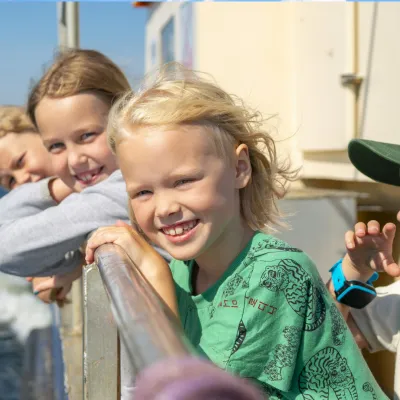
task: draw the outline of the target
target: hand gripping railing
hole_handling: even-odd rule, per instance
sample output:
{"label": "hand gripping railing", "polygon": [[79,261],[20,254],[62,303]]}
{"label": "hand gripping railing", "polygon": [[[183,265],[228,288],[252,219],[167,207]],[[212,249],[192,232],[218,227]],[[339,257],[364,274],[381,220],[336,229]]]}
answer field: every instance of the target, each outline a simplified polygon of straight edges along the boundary
{"label": "hand gripping railing", "polygon": [[[84,300],[85,304],[84,327],[84,387],[85,399],[119,399],[117,364],[116,356],[118,352],[117,337],[114,320],[122,340],[121,347],[121,387],[133,386],[136,380],[137,386],[136,390],[122,390],[122,400],[141,400],[162,398],[166,400],[193,400],[211,398],[235,400],[257,400],[265,398],[254,388],[245,381],[235,378],[207,362],[203,361],[196,357],[176,318],[155,292],[139,270],[119,246],[106,243],[95,251],[95,265],[87,266],[84,273]],[[113,318],[100,304],[106,302],[105,297],[110,301]],[[107,295],[99,290],[98,282],[100,278],[104,284]],[[128,368],[125,363],[130,363]]]}

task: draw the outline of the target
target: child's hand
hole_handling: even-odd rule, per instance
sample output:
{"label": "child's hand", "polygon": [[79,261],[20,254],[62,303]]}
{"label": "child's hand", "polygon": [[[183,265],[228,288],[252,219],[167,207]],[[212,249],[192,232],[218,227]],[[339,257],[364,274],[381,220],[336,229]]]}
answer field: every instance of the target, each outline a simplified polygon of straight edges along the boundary
{"label": "child's hand", "polygon": [[86,261],[88,264],[94,262],[94,252],[100,246],[107,243],[112,243],[120,246],[127,254],[142,273],[146,279],[152,286],[162,300],[177,317],[178,315],[178,309],[176,299],[175,287],[170,269],[167,263],[155,249],[137,232],[132,227],[120,221],[115,226],[100,228],[91,236],[88,242],[86,252]]}
{"label": "child's hand", "polygon": [[154,249],[137,231],[127,224],[121,221],[118,221],[115,226],[106,227],[100,228],[92,235],[88,241],[86,249],[86,262],[89,264],[94,262],[94,253],[97,248],[102,245],[108,243],[116,244],[123,248],[124,250],[134,263],[137,266],[142,269],[144,265],[151,268],[151,263],[159,264],[160,261],[164,266],[168,266],[165,261]]}
{"label": "child's hand", "polygon": [[43,302],[50,303],[56,300],[59,301],[64,300],[67,295],[71,289],[73,281],[77,279],[81,276],[82,272],[82,266],[79,266],[69,273],[56,275],[50,277],[42,278],[33,278],[32,283],[34,292]]}
{"label": "child's hand", "polygon": [[[354,231],[348,231],[345,235],[347,254],[343,261],[343,268],[347,267],[349,271],[344,271],[347,279],[359,279],[367,281],[374,271],[380,272],[384,271],[393,277],[400,276],[400,268],[393,259],[392,248],[396,230],[396,226],[392,223],[386,223],[381,232],[379,223],[373,220],[368,222],[367,227],[363,222],[356,223]],[[357,273],[359,277],[353,276],[349,277],[348,274]]]}
{"label": "child's hand", "polygon": [[65,300],[57,300],[57,298],[58,292],[62,289],[58,288],[52,288],[40,291],[41,292],[36,292],[35,289],[38,285],[50,279],[52,277],[34,277],[32,278],[31,278],[30,282],[32,282],[32,287],[35,292],[35,295],[42,301],[47,304],[49,304],[55,302],[61,307],[63,306]]}

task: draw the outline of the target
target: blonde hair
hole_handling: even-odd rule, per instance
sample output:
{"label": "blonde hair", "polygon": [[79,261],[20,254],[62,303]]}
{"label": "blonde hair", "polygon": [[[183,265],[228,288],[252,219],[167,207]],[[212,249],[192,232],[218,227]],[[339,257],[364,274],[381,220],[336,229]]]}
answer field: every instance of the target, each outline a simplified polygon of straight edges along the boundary
{"label": "blonde hair", "polygon": [[37,131],[34,125],[28,116],[24,108],[17,106],[8,106],[0,106],[0,139],[10,133],[37,133]]}
{"label": "blonde hair", "polygon": [[[279,163],[274,140],[269,133],[263,130],[263,122],[260,113],[251,111],[240,99],[227,93],[214,83],[200,78],[199,74],[189,71],[175,63],[163,67],[153,83],[136,94],[128,93],[113,106],[110,112],[108,126],[109,144],[115,154],[117,145],[136,127],[190,125],[204,126],[213,136],[216,143],[220,150],[222,145],[225,154],[232,154],[236,145],[245,144],[248,148],[252,171],[251,180],[247,186],[240,190],[241,214],[252,229],[267,232],[274,230],[273,225],[280,224],[281,214],[277,205],[277,200],[285,195],[287,182],[295,179],[298,171],[292,171],[289,162]],[[137,226],[135,220],[131,221]]]}
{"label": "blonde hair", "polygon": [[53,98],[63,98],[86,92],[94,93],[99,95],[111,105],[121,95],[130,89],[129,82],[120,68],[107,57],[101,53],[94,50],[74,49],[70,49],[58,54],[53,63],[33,88],[30,92],[28,99],[27,112],[33,123],[37,126],[35,115],[36,108],[42,99],[46,97]]}

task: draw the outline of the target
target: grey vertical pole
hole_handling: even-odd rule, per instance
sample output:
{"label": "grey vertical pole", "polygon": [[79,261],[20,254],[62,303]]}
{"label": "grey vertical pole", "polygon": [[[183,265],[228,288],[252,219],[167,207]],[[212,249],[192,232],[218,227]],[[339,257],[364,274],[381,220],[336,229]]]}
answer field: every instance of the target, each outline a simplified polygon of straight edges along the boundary
{"label": "grey vertical pole", "polygon": [[67,42],[69,48],[80,48],[80,41],[79,18],[79,2],[65,2],[66,6],[66,11],[67,33]]}
{"label": "grey vertical pole", "polygon": [[79,2],[58,2],[57,5],[58,36],[58,44],[61,51],[67,48],[79,48],[80,46],[79,12]]}

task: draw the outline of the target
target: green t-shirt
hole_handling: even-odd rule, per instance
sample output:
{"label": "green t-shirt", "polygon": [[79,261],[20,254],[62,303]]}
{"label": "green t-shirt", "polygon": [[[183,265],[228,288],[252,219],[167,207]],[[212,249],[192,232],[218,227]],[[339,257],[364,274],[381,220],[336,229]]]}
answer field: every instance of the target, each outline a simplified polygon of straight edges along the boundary
{"label": "green t-shirt", "polygon": [[187,262],[172,260],[171,269],[176,285],[180,317],[187,337],[198,351],[220,367],[237,375],[257,381],[269,395],[271,399],[299,399],[310,400],[329,399],[352,400],[387,399],[366,364],[345,322],[326,289],[315,266],[306,254],[271,236],[258,232],[216,283],[200,295],[192,296],[191,277],[193,261]]}

